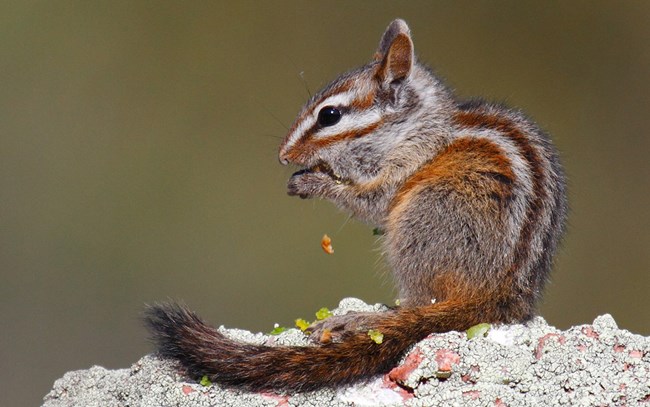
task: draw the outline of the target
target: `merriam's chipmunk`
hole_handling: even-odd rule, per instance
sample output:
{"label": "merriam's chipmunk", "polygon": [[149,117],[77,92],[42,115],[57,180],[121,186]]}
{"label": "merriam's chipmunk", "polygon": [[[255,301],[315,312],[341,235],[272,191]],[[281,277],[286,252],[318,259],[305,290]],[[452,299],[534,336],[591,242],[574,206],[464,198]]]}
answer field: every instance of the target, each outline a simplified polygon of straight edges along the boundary
{"label": "merriam's chipmunk", "polygon": [[[349,314],[325,320],[312,328],[316,335],[327,330],[334,340],[305,347],[269,346],[239,343],[223,336],[186,308],[173,304],[153,305],[146,310],[146,322],[162,356],[178,360],[192,378],[206,375],[215,383],[252,391],[304,391],[353,383],[391,370],[411,346],[431,333],[465,329],[479,323],[509,323],[527,321],[533,316],[552,264],[552,259],[564,228],[567,209],[564,174],[557,153],[546,134],[518,110],[480,100],[460,101],[429,69],[417,61],[409,28],[403,20],[397,19],[388,26],[370,63],[338,77],[307,102],[279,148],[279,162],[303,167],[288,180],[288,193],[305,198],[325,198],[364,222],[383,230],[382,245],[399,291],[400,306],[386,312]],[[370,328],[383,333],[383,343],[377,344],[368,335]]]}

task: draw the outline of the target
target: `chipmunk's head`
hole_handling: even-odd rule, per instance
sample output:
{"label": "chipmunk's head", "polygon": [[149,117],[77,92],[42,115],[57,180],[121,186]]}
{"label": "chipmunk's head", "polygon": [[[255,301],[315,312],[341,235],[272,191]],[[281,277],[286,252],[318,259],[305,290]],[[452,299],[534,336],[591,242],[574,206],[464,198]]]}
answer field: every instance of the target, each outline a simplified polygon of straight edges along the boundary
{"label": "chipmunk's head", "polygon": [[[423,68],[417,68],[409,29],[404,21],[397,19],[390,24],[383,35],[373,61],[336,79],[317,94],[305,105],[279,149],[279,159],[282,164],[294,164],[304,168],[301,172],[316,172],[330,176],[337,182],[354,183],[377,173],[384,157],[405,136],[400,127],[410,111],[418,106],[420,97],[413,83],[417,75],[422,76]],[[419,69],[418,74],[413,73]]]}

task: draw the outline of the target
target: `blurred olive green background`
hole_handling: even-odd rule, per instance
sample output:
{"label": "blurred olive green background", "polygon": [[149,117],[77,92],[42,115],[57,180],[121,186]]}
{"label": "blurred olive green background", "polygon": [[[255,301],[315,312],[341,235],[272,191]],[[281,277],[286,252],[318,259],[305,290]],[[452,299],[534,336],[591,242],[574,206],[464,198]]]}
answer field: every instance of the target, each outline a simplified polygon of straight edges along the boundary
{"label": "blurred olive green background", "polygon": [[[93,366],[126,367],[151,350],[138,317],[144,303],[171,298],[182,299],[212,323],[268,332],[275,322],[289,326],[296,317],[308,318],[321,306],[335,307],[341,298],[354,295],[368,302],[393,302],[392,284],[369,228],[340,214],[328,203],[286,197],[285,182],[294,169],[281,167],[276,160],[277,145],[307,96],[300,74],[313,92],[343,71],[369,61],[386,25],[397,16],[410,22],[418,54],[464,96],[484,96],[523,108],[554,136],[569,174],[572,211],[569,230],[541,311],[549,322],[563,328],[592,321],[597,314],[612,313],[622,328],[650,335],[650,162],[650,2],[336,2],[263,2],[27,1],[2,1],[0,16],[0,406],[35,405],[65,371]],[[336,253],[329,257],[320,250],[322,233],[331,235]]]}

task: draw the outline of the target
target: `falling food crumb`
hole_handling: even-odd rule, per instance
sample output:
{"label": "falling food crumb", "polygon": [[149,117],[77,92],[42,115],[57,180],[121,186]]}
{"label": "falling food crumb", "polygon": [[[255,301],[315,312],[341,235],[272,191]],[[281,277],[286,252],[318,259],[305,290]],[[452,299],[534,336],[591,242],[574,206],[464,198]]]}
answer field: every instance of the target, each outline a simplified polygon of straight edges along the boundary
{"label": "falling food crumb", "polygon": [[325,253],[329,254],[333,254],[334,252],[331,239],[327,234],[324,234],[321,240],[321,246]]}

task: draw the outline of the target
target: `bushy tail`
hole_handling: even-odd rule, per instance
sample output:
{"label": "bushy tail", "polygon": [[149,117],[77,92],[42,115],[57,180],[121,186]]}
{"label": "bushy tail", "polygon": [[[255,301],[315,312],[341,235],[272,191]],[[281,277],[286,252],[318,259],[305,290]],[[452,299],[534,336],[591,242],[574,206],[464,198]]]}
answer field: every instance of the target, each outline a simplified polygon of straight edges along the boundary
{"label": "bushy tail", "polygon": [[347,333],[341,343],[329,343],[316,346],[297,347],[256,345],[237,342],[227,338],[212,327],[207,325],[193,312],[178,304],[160,304],[148,307],[145,312],[145,320],[160,353],[164,357],[178,360],[192,377],[197,378],[206,375],[214,382],[227,386],[252,391],[271,391],[299,392],[348,384],[387,372],[395,366],[408,348],[431,333],[465,329],[481,321],[480,307],[476,304],[447,301],[426,306],[411,308],[403,308],[388,312],[372,328],[380,331],[384,336],[382,344],[375,343],[366,332]]}

